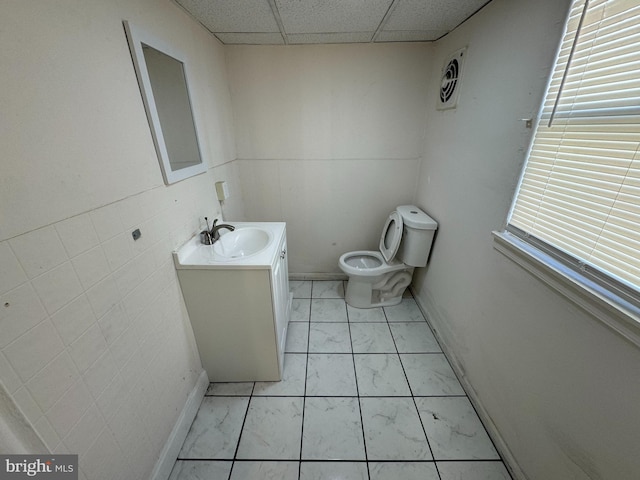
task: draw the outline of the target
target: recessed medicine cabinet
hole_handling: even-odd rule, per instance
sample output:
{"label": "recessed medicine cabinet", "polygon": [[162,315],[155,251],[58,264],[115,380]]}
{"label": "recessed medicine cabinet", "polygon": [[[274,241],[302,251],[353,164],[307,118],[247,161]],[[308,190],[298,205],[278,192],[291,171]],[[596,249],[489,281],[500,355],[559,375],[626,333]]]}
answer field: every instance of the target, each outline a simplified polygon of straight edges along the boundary
{"label": "recessed medicine cabinet", "polygon": [[203,160],[196,126],[193,115],[192,104],[188,86],[187,68],[184,55],[180,52],[147,32],[124,21],[124,26],[149,124],[165,183],[171,184],[206,171],[206,166]]}

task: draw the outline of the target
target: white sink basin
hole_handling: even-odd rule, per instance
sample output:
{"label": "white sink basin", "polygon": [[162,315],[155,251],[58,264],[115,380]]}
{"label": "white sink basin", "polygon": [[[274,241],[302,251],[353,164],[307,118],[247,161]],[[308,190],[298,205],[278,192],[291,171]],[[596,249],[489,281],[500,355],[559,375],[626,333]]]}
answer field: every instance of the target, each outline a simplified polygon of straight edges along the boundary
{"label": "white sink basin", "polygon": [[212,245],[214,254],[221,259],[226,259],[231,260],[245,258],[257,254],[266,248],[271,242],[271,234],[267,231],[263,229],[255,227],[245,227],[234,230],[221,235],[219,239]]}
{"label": "white sink basin", "polygon": [[173,252],[175,267],[179,269],[254,269],[272,268],[275,256],[280,254],[277,240],[284,235],[285,227],[285,222],[229,222],[235,228],[234,232],[222,229],[220,237],[213,245],[202,245],[199,233],[194,236],[178,249]]}

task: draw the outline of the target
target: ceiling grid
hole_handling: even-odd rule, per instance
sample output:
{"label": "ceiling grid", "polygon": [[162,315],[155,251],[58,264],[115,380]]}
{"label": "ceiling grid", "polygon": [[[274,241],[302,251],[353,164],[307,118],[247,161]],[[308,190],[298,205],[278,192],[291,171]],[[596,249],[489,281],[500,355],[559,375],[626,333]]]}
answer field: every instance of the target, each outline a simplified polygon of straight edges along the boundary
{"label": "ceiling grid", "polygon": [[224,44],[317,44],[340,43],[369,43],[415,41],[434,41],[445,35],[478,11],[491,0],[173,0],[197,20]]}

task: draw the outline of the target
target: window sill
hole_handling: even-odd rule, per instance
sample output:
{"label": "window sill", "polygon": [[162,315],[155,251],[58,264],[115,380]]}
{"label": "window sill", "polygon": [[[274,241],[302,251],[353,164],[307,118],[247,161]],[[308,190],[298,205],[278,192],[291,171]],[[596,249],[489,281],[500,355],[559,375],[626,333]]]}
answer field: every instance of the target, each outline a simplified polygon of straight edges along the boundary
{"label": "window sill", "polygon": [[640,310],[609,291],[590,281],[576,272],[563,266],[560,262],[506,231],[494,232],[494,248],[549,286],[580,307],[637,346],[640,346]]}

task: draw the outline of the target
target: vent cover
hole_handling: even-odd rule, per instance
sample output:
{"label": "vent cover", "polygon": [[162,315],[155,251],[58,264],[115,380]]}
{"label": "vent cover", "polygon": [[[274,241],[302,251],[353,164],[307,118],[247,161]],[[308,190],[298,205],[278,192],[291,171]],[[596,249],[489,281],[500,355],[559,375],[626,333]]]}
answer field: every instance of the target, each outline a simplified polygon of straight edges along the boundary
{"label": "vent cover", "polygon": [[446,60],[444,64],[442,73],[437,106],[437,110],[443,110],[455,108],[458,100],[462,76],[462,71],[466,47],[459,50]]}

